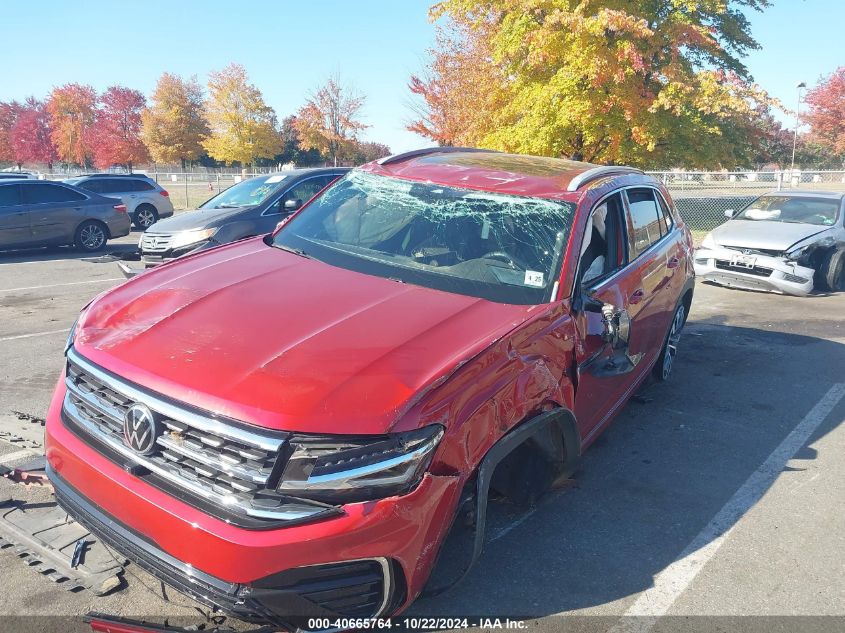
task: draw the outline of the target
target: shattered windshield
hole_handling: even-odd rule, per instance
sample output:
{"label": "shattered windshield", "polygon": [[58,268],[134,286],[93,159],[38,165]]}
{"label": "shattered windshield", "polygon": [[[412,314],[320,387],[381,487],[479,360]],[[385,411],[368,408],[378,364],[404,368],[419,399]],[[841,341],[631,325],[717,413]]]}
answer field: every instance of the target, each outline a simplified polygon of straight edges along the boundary
{"label": "shattered windshield", "polygon": [[275,235],[274,245],[337,266],[401,281],[504,303],[531,304],[548,301],[560,269],[562,251],[567,241],[575,208],[574,204],[553,200],[498,194],[380,176],[354,170],[314,201]]}
{"label": "shattered windshield", "polygon": [[202,204],[199,208],[204,209],[231,208],[256,205],[264,201],[268,196],[279,188],[287,176],[283,174],[271,174],[271,175],[252,178],[234,185]]}
{"label": "shattered windshield", "polygon": [[824,226],[832,226],[836,222],[840,204],[840,200],[815,197],[783,196],[773,195],[762,196],[753,202],[736,216],[735,219],[756,221],[763,220],[790,223],[800,223]]}

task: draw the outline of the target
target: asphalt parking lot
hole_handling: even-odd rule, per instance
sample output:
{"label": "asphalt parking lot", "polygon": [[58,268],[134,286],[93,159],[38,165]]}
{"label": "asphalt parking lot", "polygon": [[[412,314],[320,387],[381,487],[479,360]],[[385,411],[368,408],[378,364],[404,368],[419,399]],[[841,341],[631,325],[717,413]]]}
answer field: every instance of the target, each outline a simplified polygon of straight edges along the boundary
{"label": "asphalt parking lot", "polygon": [[[585,456],[573,484],[551,494],[527,514],[508,510],[497,513],[481,563],[465,581],[446,594],[416,602],[410,615],[527,617],[530,626],[551,630],[564,628],[557,616],[615,631],[659,630],[678,620],[653,620],[664,615],[682,617],[686,623],[718,621],[694,616],[843,616],[823,619],[824,630],[845,630],[845,380],[845,294],[794,298],[738,291],[698,284],[692,311],[683,337],[674,376],[670,384],[647,384]],[[114,261],[93,261],[66,249],[0,255],[0,463],[10,466],[40,453],[43,417],[62,364],[63,341],[77,313],[92,297],[123,281]],[[4,594],[0,615],[80,615],[92,610],[132,617],[182,617],[186,623],[203,621],[194,603],[129,566],[125,588],[101,599],[86,591],[71,594],[23,564],[10,549],[0,552]],[[730,627],[797,629],[786,621],[742,618]],[[0,493],[38,498],[45,490],[2,482]],[[129,252],[136,246],[138,233],[110,243],[106,252]]]}

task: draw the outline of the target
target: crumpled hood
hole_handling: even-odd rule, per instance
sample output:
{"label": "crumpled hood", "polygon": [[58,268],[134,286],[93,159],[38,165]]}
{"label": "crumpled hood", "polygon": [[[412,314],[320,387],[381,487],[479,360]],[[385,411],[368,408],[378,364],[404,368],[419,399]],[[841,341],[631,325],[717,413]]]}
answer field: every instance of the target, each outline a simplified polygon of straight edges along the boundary
{"label": "crumpled hood", "polygon": [[815,225],[759,220],[731,220],[712,230],[712,235],[717,244],[724,246],[733,246],[746,248],[784,251],[796,243],[816,234],[829,230],[831,227]]}
{"label": "crumpled hood", "polygon": [[314,433],[385,433],[421,392],[538,311],[540,307],[506,305],[387,280],[343,269],[271,248],[258,238],[205,252],[144,273],[96,299],[80,320],[75,346],[79,353],[110,371],[164,395],[216,413],[271,428]]}
{"label": "crumpled hood", "polygon": [[190,230],[216,227],[241,215],[255,208],[253,205],[245,207],[204,209],[199,209],[182,213],[178,213],[170,217],[158,221],[147,231],[150,233],[173,233]]}

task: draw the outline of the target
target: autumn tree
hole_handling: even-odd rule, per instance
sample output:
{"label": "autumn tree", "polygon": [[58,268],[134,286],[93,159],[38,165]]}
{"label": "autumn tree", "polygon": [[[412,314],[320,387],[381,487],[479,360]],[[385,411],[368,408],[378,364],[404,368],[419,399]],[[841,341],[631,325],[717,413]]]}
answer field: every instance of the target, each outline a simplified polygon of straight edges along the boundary
{"label": "autumn tree", "polygon": [[19,170],[24,162],[46,163],[50,171],[58,156],[51,135],[50,116],[47,111],[44,103],[31,96],[20,108],[14,124],[9,133],[9,137],[13,159]]}
{"label": "autumn tree", "polygon": [[641,0],[622,2],[587,0],[445,0],[433,6],[431,17],[447,19],[425,76],[411,79],[411,90],[422,97],[423,114],[408,128],[445,143],[457,142],[513,151],[607,163],[622,162],[648,166],[733,166],[747,161],[757,109],[771,102],[767,94],[754,84],[740,58],[758,46],[751,36],[745,10],[761,10],[769,0],[687,0]]}
{"label": "autumn tree", "polygon": [[368,127],[358,119],[365,101],[364,97],[356,93],[351,87],[343,86],[337,78],[329,78],[325,84],[310,95],[304,106],[298,111],[295,124],[303,147],[317,149],[337,166],[338,158],[354,144],[360,131]]}
{"label": "autumn tree", "polygon": [[390,155],[391,151],[387,145],[376,142],[355,142],[349,147],[348,152],[344,155],[344,159],[356,165],[374,161]]}
{"label": "autumn tree", "polygon": [[51,136],[59,158],[65,162],[88,165],[92,154],[90,132],[96,118],[97,94],[93,87],[72,83],[53,89],[47,101],[46,108],[50,116]]}
{"label": "autumn tree", "polygon": [[14,155],[11,142],[11,131],[15,124],[19,113],[21,109],[21,105],[15,101],[10,102],[0,102],[0,161],[9,161],[14,162]]}
{"label": "autumn tree", "polygon": [[261,92],[249,82],[245,68],[238,64],[231,64],[221,71],[210,73],[208,84],[209,93],[205,108],[206,115],[211,135],[201,143],[212,158],[230,164],[238,162],[244,165],[252,165],[257,158],[271,158],[281,150],[281,142],[277,129],[276,117],[272,108],[265,103]]}
{"label": "autumn tree", "polygon": [[131,172],[133,163],[149,161],[149,154],[141,138],[141,113],[145,107],[146,101],[142,93],[136,90],[120,86],[111,86],[103,93],[99,100],[100,107],[96,114],[95,122],[90,131],[90,140],[95,166],[102,169],[115,165],[123,165]]}
{"label": "autumn tree", "polygon": [[845,65],[821,81],[807,93],[805,100],[809,107],[809,111],[805,116],[805,120],[810,126],[809,141],[828,151],[831,155],[839,160],[841,166],[845,161]]}
{"label": "autumn tree", "polygon": [[281,120],[280,131],[280,137],[282,145],[281,152],[274,157],[274,161],[282,164],[291,163],[298,165],[315,165],[321,162],[322,158],[319,151],[315,149],[307,149],[303,148],[296,125],[296,116],[291,115]]}
{"label": "autumn tree", "polygon": [[142,112],[142,137],[154,161],[164,163],[173,163],[179,161],[184,169],[187,162],[196,160],[203,152],[202,142],[209,136],[209,130],[203,107],[203,91],[195,76],[187,80],[176,75],[164,73],[159,79],[151,98],[151,105]]}

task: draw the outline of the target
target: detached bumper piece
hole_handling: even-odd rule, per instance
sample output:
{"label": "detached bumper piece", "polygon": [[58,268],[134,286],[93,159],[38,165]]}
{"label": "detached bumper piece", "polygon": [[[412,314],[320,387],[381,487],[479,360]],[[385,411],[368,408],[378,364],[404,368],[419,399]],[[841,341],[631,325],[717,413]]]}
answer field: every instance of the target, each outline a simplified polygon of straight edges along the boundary
{"label": "detached bumper piece", "polygon": [[52,469],[47,470],[54,487],[57,500],[64,509],[89,531],[160,580],[200,602],[247,621],[271,624],[291,630],[304,628],[309,618],[376,617],[391,612],[401,604],[405,597],[405,583],[398,564],[388,559],[370,559],[294,568],[267,577],[247,585],[228,582],[205,573],[173,557],[99,509],[73,489]]}

